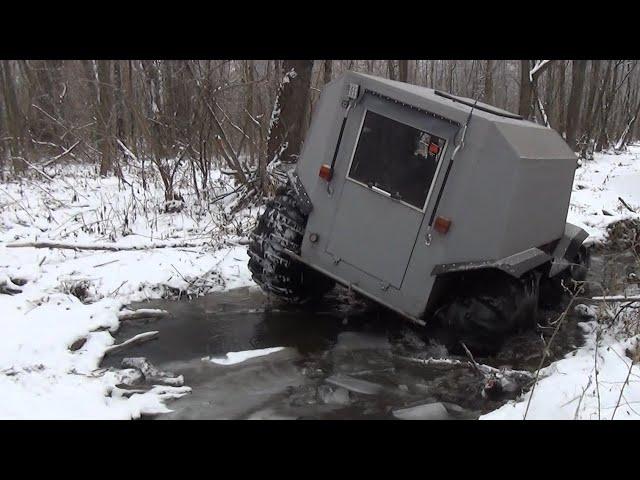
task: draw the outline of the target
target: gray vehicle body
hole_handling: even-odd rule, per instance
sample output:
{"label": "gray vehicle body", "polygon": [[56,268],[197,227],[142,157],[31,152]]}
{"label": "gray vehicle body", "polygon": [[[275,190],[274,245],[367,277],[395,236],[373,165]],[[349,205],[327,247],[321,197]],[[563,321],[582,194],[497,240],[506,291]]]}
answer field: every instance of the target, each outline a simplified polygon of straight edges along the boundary
{"label": "gray vehicle body", "polygon": [[[553,262],[551,276],[566,267],[563,257],[577,249],[587,235],[582,229],[566,223],[566,219],[577,158],[557,132],[490,106],[464,99],[448,96],[434,90],[352,72],[348,72],[326,85],[317,104],[299,161],[291,177],[299,205],[309,214],[300,255],[291,254],[298,260],[411,319],[420,322],[427,310],[437,276],[474,269],[500,269],[516,277],[547,262]],[[436,136],[442,140],[434,178],[422,208],[417,208],[354,179],[349,173],[367,112],[372,112]],[[450,231],[443,235],[432,227],[437,215],[451,219]],[[329,182],[318,176],[320,166],[333,164],[333,176]],[[358,85],[357,99],[348,101],[349,86]],[[464,145],[457,149],[465,126]]]}

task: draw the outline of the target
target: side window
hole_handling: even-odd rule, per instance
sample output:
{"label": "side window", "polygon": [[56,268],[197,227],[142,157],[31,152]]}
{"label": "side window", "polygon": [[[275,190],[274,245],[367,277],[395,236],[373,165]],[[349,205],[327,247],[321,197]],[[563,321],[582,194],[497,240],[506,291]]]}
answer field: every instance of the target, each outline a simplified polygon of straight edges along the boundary
{"label": "side window", "polygon": [[392,197],[409,204],[419,209],[423,208],[434,177],[445,141],[441,138],[367,110],[349,174],[350,178],[366,185],[387,192]]}

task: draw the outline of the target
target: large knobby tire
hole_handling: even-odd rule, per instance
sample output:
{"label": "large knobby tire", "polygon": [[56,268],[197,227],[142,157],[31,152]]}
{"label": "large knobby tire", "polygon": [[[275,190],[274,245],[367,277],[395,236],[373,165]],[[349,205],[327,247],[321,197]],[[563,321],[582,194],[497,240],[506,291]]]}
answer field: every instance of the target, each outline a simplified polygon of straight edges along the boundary
{"label": "large knobby tire", "polygon": [[299,209],[294,198],[286,188],[280,188],[273,199],[267,202],[264,213],[260,217],[256,227],[252,233],[248,251],[250,259],[248,265],[253,279],[264,291],[290,303],[302,303],[320,298],[334,286],[334,282],[322,274],[291,258],[284,250],[287,249],[299,255],[307,219]]}
{"label": "large knobby tire", "polygon": [[464,353],[463,344],[474,354],[489,355],[496,353],[502,345],[507,335],[535,326],[537,311],[538,280],[533,273],[525,275],[522,279],[515,279],[500,271],[469,275],[457,282],[456,291],[449,296],[433,314],[436,327],[436,336],[447,348],[452,353]]}

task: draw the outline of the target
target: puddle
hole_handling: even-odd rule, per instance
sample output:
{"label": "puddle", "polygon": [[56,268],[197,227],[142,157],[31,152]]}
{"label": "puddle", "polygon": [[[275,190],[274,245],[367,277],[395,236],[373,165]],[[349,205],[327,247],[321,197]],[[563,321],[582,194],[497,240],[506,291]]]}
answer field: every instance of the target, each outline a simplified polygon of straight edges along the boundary
{"label": "puddle", "polygon": [[[145,357],[159,369],[184,376],[185,384],[193,389],[192,393],[171,403],[172,412],[154,418],[163,419],[392,419],[394,411],[401,409],[406,418],[428,414],[453,419],[471,419],[498,407],[507,398],[487,399],[481,395],[485,381],[470,367],[458,364],[422,365],[406,361],[401,357],[438,358],[467,361],[466,357],[449,356],[443,346],[430,343],[418,330],[392,313],[373,307],[353,306],[343,303],[340,290],[320,305],[303,308],[271,303],[256,286],[218,293],[190,300],[158,300],[131,305],[132,308],[158,308],[168,310],[169,316],[146,322],[125,322],[115,336],[118,342],[145,331],[158,330],[160,338],[105,358],[103,366],[119,366],[124,357]],[[535,370],[540,362],[542,347],[541,335],[549,337],[553,331],[538,330],[516,335],[508,340],[499,354],[491,358],[475,358],[478,362],[500,368]],[[547,364],[565,355],[583,343],[577,318],[570,316],[558,334]],[[207,357],[224,358],[227,352],[240,352],[275,347],[286,348],[229,365],[222,365],[209,361]],[[597,282],[611,266],[608,257],[599,254],[595,259],[590,280]],[[542,311],[540,320],[557,318],[559,311]],[[438,402],[442,405],[435,408],[420,406]]]}

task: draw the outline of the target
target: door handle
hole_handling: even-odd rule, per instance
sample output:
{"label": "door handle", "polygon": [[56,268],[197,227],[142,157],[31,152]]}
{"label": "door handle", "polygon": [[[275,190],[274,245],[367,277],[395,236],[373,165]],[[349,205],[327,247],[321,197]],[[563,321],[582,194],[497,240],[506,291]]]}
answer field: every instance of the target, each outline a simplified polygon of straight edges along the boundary
{"label": "door handle", "polygon": [[371,189],[375,191],[388,197],[392,197],[391,193],[379,188],[374,185],[371,185]]}

